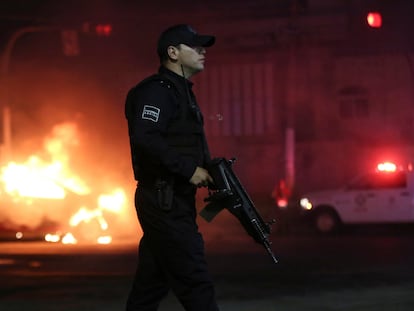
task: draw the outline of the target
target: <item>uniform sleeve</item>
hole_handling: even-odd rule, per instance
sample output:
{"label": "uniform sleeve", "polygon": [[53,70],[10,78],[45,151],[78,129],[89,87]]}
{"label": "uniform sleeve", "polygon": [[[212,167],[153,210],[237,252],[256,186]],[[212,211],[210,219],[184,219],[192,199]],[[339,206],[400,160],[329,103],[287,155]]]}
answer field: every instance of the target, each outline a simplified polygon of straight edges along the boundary
{"label": "uniform sleeve", "polygon": [[132,145],[136,148],[138,148],[150,156],[158,159],[171,173],[180,175],[189,180],[192,176],[196,168],[196,162],[188,158],[184,158],[177,152],[170,147],[164,138],[171,120],[176,117],[178,110],[177,104],[172,91],[165,85],[158,81],[153,81],[135,91],[128,94],[127,102],[129,107],[127,116],[133,140]]}

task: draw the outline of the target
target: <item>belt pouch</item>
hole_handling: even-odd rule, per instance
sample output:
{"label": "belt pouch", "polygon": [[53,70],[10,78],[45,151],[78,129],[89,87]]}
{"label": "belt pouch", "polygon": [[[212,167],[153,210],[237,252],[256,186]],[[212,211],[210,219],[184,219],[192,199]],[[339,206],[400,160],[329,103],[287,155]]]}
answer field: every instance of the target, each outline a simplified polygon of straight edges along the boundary
{"label": "belt pouch", "polygon": [[155,186],[157,194],[157,196],[158,204],[161,210],[166,211],[170,211],[172,208],[174,189],[173,181],[169,181],[161,179],[157,179]]}

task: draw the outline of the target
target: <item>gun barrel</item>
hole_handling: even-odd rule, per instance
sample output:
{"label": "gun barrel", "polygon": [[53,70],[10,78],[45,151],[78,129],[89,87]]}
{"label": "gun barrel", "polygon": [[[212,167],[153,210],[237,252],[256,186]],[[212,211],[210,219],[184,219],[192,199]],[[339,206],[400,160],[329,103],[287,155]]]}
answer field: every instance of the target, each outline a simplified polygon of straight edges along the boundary
{"label": "gun barrel", "polygon": [[261,241],[261,243],[265,248],[268,253],[271,257],[274,263],[278,263],[278,261],[273,252],[271,248],[271,244],[267,236],[256,219],[252,219],[251,221],[254,225],[254,226],[260,237]]}
{"label": "gun barrel", "polygon": [[266,249],[268,253],[272,259],[274,263],[278,263],[278,260],[274,254],[270,246],[270,242],[266,239],[263,244]]}

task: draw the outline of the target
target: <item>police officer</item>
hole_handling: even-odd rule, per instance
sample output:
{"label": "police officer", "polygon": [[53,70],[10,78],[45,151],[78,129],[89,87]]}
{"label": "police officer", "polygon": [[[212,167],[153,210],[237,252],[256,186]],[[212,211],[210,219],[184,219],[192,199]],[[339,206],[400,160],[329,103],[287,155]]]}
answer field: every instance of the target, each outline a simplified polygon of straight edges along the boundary
{"label": "police officer", "polygon": [[126,101],[125,110],[128,126],[134,175],[138,183],[135,195],[135,204],[139,221],[143,231],[143,236],[140,242],[138,264],[135,278],[127,302],[127,311],[153,311],[157,309],[161,301],[171,289],[185,309],[189,311],[217,311],[214,288],[211,278],[208,272],[204,251],[204,243],[196,222],[195,194],[198,187],[206,186],[212,179],[207,170],[203,168],[209,159],[209,153],[204,133],[202,116],[196,101],[189,78],[204,69],[206,47],[212,46],[216,40],[214,36],[197,34],[190,26],[182,24],[168,28],[159,37],[157,51],[161,64],[158,73],[145,79],[129,91]]}

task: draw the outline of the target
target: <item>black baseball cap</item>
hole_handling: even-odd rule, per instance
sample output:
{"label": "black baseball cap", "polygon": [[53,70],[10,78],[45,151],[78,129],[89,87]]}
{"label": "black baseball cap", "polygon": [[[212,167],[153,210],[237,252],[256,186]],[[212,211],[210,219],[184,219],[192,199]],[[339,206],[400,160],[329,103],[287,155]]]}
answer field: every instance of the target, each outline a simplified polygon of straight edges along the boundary
{"label": "black baseball cap", "polygon": [[180,24],[171,27],[165,30],[160,36],[158,40],[157,52],[160,57],[164,54],[169,46],[177,46],[180,44],[184,44],[191,47],[197,46],[208,47],[212,46],[215,42],[215,36],[209,35],[201,35],[196,32],[191,26],[184,24]]}

